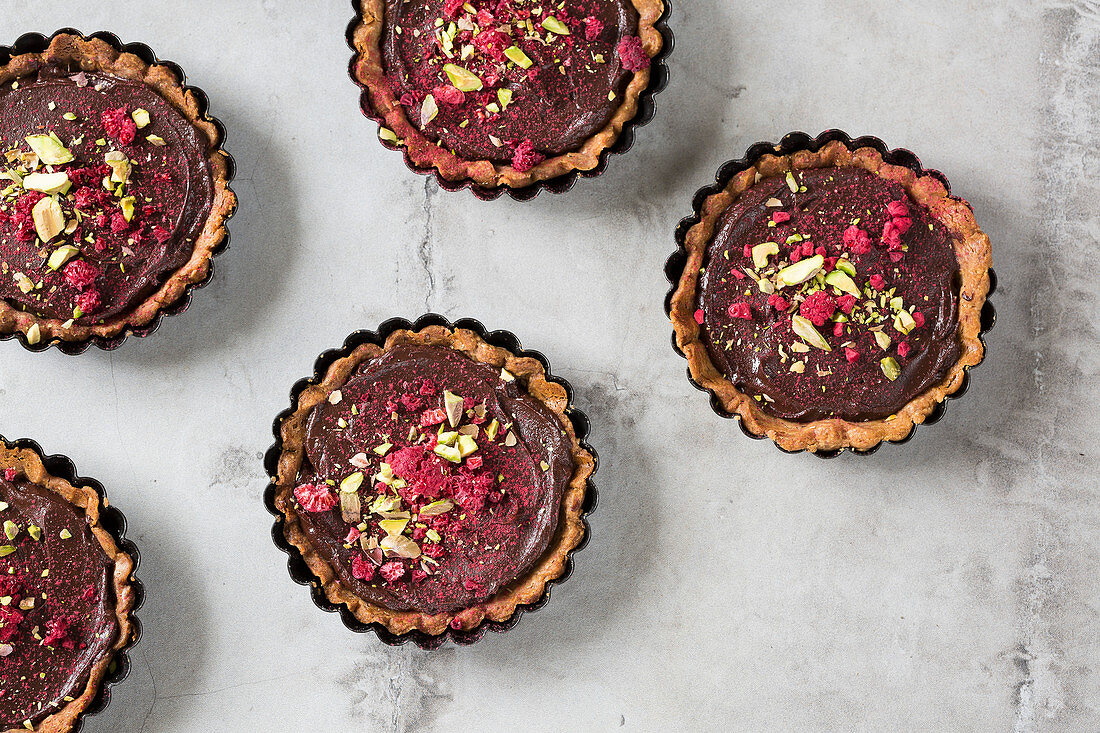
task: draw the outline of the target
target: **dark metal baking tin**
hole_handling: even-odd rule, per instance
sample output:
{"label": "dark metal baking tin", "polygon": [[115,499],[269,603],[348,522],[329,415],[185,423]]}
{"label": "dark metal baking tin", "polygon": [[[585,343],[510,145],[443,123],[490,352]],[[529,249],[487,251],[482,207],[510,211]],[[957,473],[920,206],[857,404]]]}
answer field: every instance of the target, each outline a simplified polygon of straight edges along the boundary
{"label": "dark metal baking tin", "polygon": [[[950,183],[944,175],[937,170],[924,168],[916,155],[907,149],[891,149],[877,137],[865,136],[854,139],[841,130],[832,129],[823,132],[814,139],[804,132],[791,132],[778,143],[760,142],[751,146],[742,158],[726,162],[718,170],[715,183],[698,190],[693,197],[693,214],[679,221],[675,234],[677,250],[667,259],[664,270],[671,287],[665,298],[665,314],[671,316],[671,300],[679,284],[687,259],[685,240],[688,230],[701,221],[702,206],[708,197],[723,190],[734,176],[750,167],[762,157],[769,154],[786,155],[802,150],[817,151],[827,143],[839,141],[851,150],[867,147],[877,150],[886,162],[908,168],[918,175],[930,175],[940,181],[950,194]],[[990,299],[998,285],[994,271],[989,269],[990,288],[981,313],[979,339],[987,351],[984,335],[994,327],[997,313]],[[695,388],[710,393],[710,404],[715,413],[724,418],[735,418],[743,433],[753,439],[761,440],[767,437],[750,432],[737,415],[723,410],[716,394],[693,380],[688,368],[688,379]],[[958,390],[936,406],[922,424],[929,425],[938,422],[945,414],[948,400],[961,398],[969,387],[969,370],[974,367],[968,367]],[[866,456],[876,452],[882,442],[866,450],[846,448],[813,452],[818,458],[833,458],[846,451],[861,456]],[[917,426],[903,438],[884,442],[903,444],[912,438]],[[673,350],[682,357],[686,357],[677,345],[674,331],[671,340]],[[784,453],[800,453],[805,451],[789,451],[775,444]],[[953,197],[957,200],[969,205],[964,199]]]}
{"label": "dark metal baking tin", "polygon": [[[21,36],[10,46],[0,45],[0,66],[8,64],[13,56],[44,51],[58,34],[78,35],[86,40],[97,39],[104,41],[120,52],[135,54],[147,64],[167,67],[176,77],[185,90],[194,94],[201,118],[213,124],[217,131],[218,139],[214,150],[222,152],[227,160],[227,186],[232,183],[236,172],[235,159],[223,148],[227,132],[219,120],[208,113],[209,103],[207,95],[200,88],[188,85],[184,71],[174,62],[159,59],[145,43],[124,43],[115,35],[104,30],[87,35],[73,28],[62,28],[47,36],[37,33],[27,33]],[[125,329],[117,335],[109,338],[93,336],[86,339],[69,341],[54,339],[30,345],[22,331],[0,335],[0,341],[16,339],[29,351],[41,352],[55,345],[63,354],[79,355],[93,345],[105,351],[117,349],[130,335],[141,338],[151,335],[159,328],[162,317],[180,315],[190,306],[193,290],[205,287],[214,275],[214,259],[229,247],[230,235],[227,225],[226,234],[223,240],[213,252],[207,275],[203,280],[188,286],[174,302],[158,310],[151,321],[143,326]],[[235,205],[226,217],[226,226],[237,209]]]}
{"label": "dark metal baking tin", "polygon": [[449,639],[459,645],[470,645],[480,640],[488,629],[501,634],[514,627],[524,613],[531,613],[543,607],[550,598],[551,586],[565,582],[573,572],[573,555],[583,549],[589,541],[590,529],[587,517],[596,509],[597,491],[590,475],[581,509],[584,534],[579,544],[569,552],[562,575],[548,582],[543,594],[533,603],[520,605],[509,619],[500,622],[485,620],[470,631],[458,631],[450,628],[436,637],[418,630],[396,636],[379,623],[363,624],[342,604],[335,604],[328,600],[298,549],[287,540],[284,533],[285,516],[275,506],[276,484],[279,458],[282,452],[281,424],[297,408],[298,398],[307,387],[318,384],[335,361],[348,355],[361,344],[370,343],[382,346],[391,334],[399,330],[418,331],[429,326],[441,326],[448,329],[469,329],[487,342],[521,357],[534,358],[542,364],[548,380],[564,387],[567,397],[566,411],[581,446],[592,455],[594,462],[593,477],[598,467],[598,454],[586,441],[591,428],[587,416],[573,405],[573,389],[567,381],[552,374],[549,361],[540,352],[523,349],[518,338],[510,332],[502,330],[489,331],[476,319],[459,319],[452,323],[438,314],[431,313],[419,317],[414,323],[398,317],[383,322],[375,331],[361,330],[348,335],[342,347],[323,352],[315,361],[313,377],[299,380],[290,391],[290,406],[276,417],[273,424],[274,443],[265,454],[264,465],[270,480],[264,495],[265,507],[276,519],[272,528],[272,537],[276,546],[288,555],[288,570],[295,583],[309,586],[313,602],[325,612],[338,612],[345,626],[358,633],[374,632],[383,643],[397,647],[410,642],[425,650],[438,649]]}
{"label": "dark metal baking tin", "polygon": [[[419,167],[412,161],[404,147],[379,138],[379,142],[391,150],[400,150],[409,169],[418,174],[434,176],[443,190],[450,191],[469,189],[478,200],[495,200],[506,193],[514,200],[523,201],[532,199],[544,190],[556,194],[564,193],[572,188],[579,178],[592,178],[604,173],[610,154],[625,154],[634,144],[635,130],[651,121],[657,109],[653,97],[667,86],[669,73],[666,61],[674,46],[674,35],[666,23],[672,11],[671,0],[664,0],[664,11],[655,25],[663,40],[662,50],[651,60],[649,84],[640,96],[637,115],[625,123],[617,140],[601,153],[597,167],[587,171],[573,171],[554,178],[515,188],[507,186],[483,187],[468,179],[451,181],[445,178],[433,167]],[[361,88],[360,107],[366,117],[384,127],[384,120],[372,110],[366,86],[356,78],[355,65],[359,55],[352,36],[361,19],[360,0],[351,0],[355,15],[347,27],[346,40],[353,53],[349,65],[349,74],[353,82]]]}
{"label": "dark metal baking tin", "polygon": [[33,451],[42,461],[47,472],[66,481],[75,486],[92,488],[100,498],[99,525],[114,538],[120,549],[131,557],[134,565],[129,581],[134,592],[134,604],[130,614],[132,632],[128,643],[116,653],[96,695],[88,706],[77,718],[72,729],[72,733],[80,732],[85,717],[99,713],[107,707],[111,699],[111,687],[123,681],[130,674],[131,664],[128,653],[139,641],[142,635],[142,624],[135,614],[145,601],[145,587],[136,576],[140,560],[138,549],[126,536],[127,521],[122,512],[108,502],[103,485],[94,479],[79,476],[73,462],[63,454],[46,455],[38,443],[29,439],[8,440],[0,435],[0,441],[9,449],[21,449]]}

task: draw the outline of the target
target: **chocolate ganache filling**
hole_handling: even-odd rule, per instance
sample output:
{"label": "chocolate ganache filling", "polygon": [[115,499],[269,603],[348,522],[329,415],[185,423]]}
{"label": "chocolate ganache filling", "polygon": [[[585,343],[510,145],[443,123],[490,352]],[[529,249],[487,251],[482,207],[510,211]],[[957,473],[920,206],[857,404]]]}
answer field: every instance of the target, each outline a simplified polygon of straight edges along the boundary
{"label": "chocolate ganache filling", "polygon": [[605,126],[620,105],[633,71],[649,66],[637,36],[638,14],[628,0],[566,0],[555,4],[530,0],[387,0],[383,52],[385,72],[410,120],[427,136],[464,159],[510,162],[520,171],[531,167],[544,157],[574,150]]}
{"label": "chocolate ganache filling", "polygon": [[568,439],[554,412],[526,393],[512,376],[446,347],[399,345],[360,365],[344,385],[309,415],[306,432],[306,458],[294,493],[305,532],[316,551],[333,567],[343,585],[359,597],[392,610],[436,614],[460,610],[479,603],[525,573],[545,551],[559,521],[562,497],[574,467]]}
{"label": "chocolate ganache filling", "polygon": [[856,422],[889,417],[922,392],[943,380],[962,352],[957,333],[959,270],[950,233],[927,209],[911,200],[902,186],[854,166],[804,170],[781,178],[764,178],[741,195],[722,215],[706,252],[696,315],[712,363],[742,392],[755,399],[765,413],[797,422],[835,417]]}
{"label": "chocolate ganache filling", "polygon": [[0,296],[16,307],[43,317],[93,324],[132,309],[162,284],[168,274],[187,263],[212,207],[213,191],[207,140],[195,126],[154,90],[143,83],[92,72],[75,72],[49,64],[0,91],[0,178],[0,229]]}
{"label": "chocolate ganache filling", "polygon": [[36,723],[83,693],[93,667],[112,648],[118,633],[112,577],[113,564],[90,529],[82,510],[51,491],[20,478],[0,479],[0,518],[4,530],[0,540],[0,729],[23,728],[26,720]]}

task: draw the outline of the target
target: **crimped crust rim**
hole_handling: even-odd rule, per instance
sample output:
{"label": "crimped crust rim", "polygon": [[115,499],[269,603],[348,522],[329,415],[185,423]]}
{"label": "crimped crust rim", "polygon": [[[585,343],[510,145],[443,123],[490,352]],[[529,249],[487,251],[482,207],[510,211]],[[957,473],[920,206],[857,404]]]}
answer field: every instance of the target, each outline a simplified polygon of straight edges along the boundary
{"label": "crimped crust rim", "polygon": [[[724,412],[737,416],[745,430],[757,436],[771,438],[782,450],[819,452],[850,448],[866,452],[884,441],[901,441],[942,402],[964,386],[967,370],[983,361],[985,347],[981,340],[981,313],[990,288],[991,242],[979,227],[968,204],[951,195],[939,179],[928,173],[918,176],[912,169],[886,162],[879,151],[869,146],[851,150],[841,141],[831,141],[817,151],[803,150],[787,154],[765,154],[734,176],[722,190],[707,196],[699,208],[701,219],[686,231],[683,244],[688,258],[668,305],[676,345],[687,359],[691,378],[713,394]],[[716,368],[700,338],[701,328],[694,320],[694,308],[700,268],[719,217],[740,195],[757,183],[757,178],[783,175],[788,171],[833,166],[855,166],[902,185],[913,200],[926,208],[951,232],[961,277],[958,332],[963,352],[941,381],[913,398],[891,418],[862,422],[855,422],[832,418],[801,423],[768,415],[751,398],[740,391]]]}
{"label": "crimped crust rim", "polygon": [[[520,357],[508,350],[491,344],[472,330],[433,325],[416,330],[398,329],[389,335],[382,346],[370,342],[359,346],[329,365],[319,382],[312,381],[297,397],[292,411],[282,419],[278,427],[282,444],[273,481],[275,485],[274,504],[285,520],[282,531],[286,540],[298,550],[328,601],[343,606],[362,624],[379,624],[396,636],[419,630],[434,637],[444,633],[457,618],[460,630],[470,631],[486,620],[500,622],[511,619],[518,607],[536,602],[545,592],[547,585],[564,574],[570,553],[584,541],[586,533],[582,511],[589,479],[596,468],[593,455],[581,445],[566,411],[571,407],[565,387],[549,380],[542,363],[531,357]],[[554,412],[569,438],[575,469],[561,499],[562,514],[552,540],[535,566],[482,603],[466,609],[433,615],[414,611],[394,611],[364,600],[344,587],[327,561],[319,556],[302,529],[293,498],[293,489],[305,452],[305,422],[312,409],[342,385],[359,364],[384,353],[399,344],[435,345],[451,348],[477,361],[508,369],[532,396]]]}

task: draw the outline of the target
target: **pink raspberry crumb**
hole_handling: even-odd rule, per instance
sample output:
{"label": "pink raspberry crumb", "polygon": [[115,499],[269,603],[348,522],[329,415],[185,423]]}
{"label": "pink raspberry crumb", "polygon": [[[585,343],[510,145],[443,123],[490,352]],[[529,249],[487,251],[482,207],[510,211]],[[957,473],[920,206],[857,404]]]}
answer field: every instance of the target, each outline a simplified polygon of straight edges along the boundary
{"label": "pink raspberry crumb", "polygon": [[584,19],[585,27],[585,38],[589,41],[593,41],[597,39],[601,33],[604,27],[603,22],[593,16],[589,16]]}
{"label": "pink raspberry crumb", "polygon": [[634,36],[627,36],[622,39],[618,45],[618,52],[622,62],[623,68],[629,71],[635,72],[646,69],[650,66],[650,59],[645,51],[640,37]]}
{"label": "pink raspberry crumb", "polygon": [[871,276],[868,281],[872,288],[876,290],[881,291],[885,289],[886,283],[884,279],[881,275],[876,273]]}
{"label": "pink raspberry crumb", "polygon": [[100,274],[99,269],[85,260],[80,259],[71,261],[64,267],[64,280],[71,287],[79,291],[84,291],[94,284],[95,280]]}
{"label": "pink raspberry crumb", "polygon": [[544,155],[536,151],[531,140],[528,139],[521,142],[515,149],[512,160],[512,167],[519,172],[527,172],[546,159]]}
{"label": "pink raspberry crumb", "polygon": [[910,348],[908,343],[904,341],[898,343],[897,348],[898,354],[903,358],[907,357],[909,352]]}
{"label": "pink raspberry crumb", "polygon": [[360,580],[367,581],[372,580],[375,574],[375,566],[359,552],[352,559],[351,568],[352,566],[352,576]]}
{"label": "pink raspberry crumb", "polygon": [[704,321],[704,314],[702,309],[697,309],[694,314],[694,319],[698,324],[702,325]]}
{"label": "pink raspberry crumb", "polygon": [[385,580],[389,582],[394,582],[404,577],[406,570],[405,566],[400,561],[390,561],[380,566],[379,571]]}
{"label": "pink raspberry crumb", "polygon": [[77,295],[74,302],[84,315],[94,314],[100,310],[102,306],[102,301],[99,291],[93,289],[89,289]]}
{"label": "pink raspberry crumb", "polygon": [[749,320],[753,319],[751,305],[747,302],[742,301],[730,305],[728,311],[730,317],[736,319],[741,319]]}
{"label": "pink raspberry crumb", "polygon": [[324,484],[302,484],[294,488],[294,496],[303,509],[309,512],[321,512],[331,510],[338,502],[336,497]]}
{"label": "pink raspberry crumb", "polygon": [[106,110],[101,113],[101,121],[105,128],[108,135],[118,140],[121,145],[128,145],[133,142],[136,136],[136,125],[127,113],[125,106],[117,109]]}
{"label": "pink raspberry crumb", "polygon": [[904,200],[897,200],[887,204],[887,212],[892,218],[907,217],[909,216],[909,206]]}
{"label": "pink raspberry crumb", "polygon": [[806,298],[800,306],[799,311],[800,315],[813,323],[816,327],[822,327],[828,319],[832,316],[836,309],[836,304],[832,296],[824,291],[816,291]]}
{"label": "pink raspberry crumb", "polygon": [[846,360],[850,363],[855,363],[859,360],[860,354],[856,349],[849,347],[845,347],[845,356]]}

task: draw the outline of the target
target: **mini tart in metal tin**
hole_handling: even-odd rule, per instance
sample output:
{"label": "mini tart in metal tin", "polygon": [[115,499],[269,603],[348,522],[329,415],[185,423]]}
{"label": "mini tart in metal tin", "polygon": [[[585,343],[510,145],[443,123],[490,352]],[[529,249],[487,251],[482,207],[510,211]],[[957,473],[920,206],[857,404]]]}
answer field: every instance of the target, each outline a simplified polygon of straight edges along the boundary
{"label": "mini tart in metal tin", "polygon": [[0,729],[10,732],[65,733],[79,729],[82,716],[102,709],[109,699],[107,685],[124,677],[129,665],[124,653],[140,636],[140,624],[132,615],[144,596],[139,582],[131,576],[136,564],[136,550],[122,535],[125,520],[107,505],[95,483],[75,476],[71,462],[58,456],[43,457],[37,445],[25,440],[10,444],[0,439],[0,586]]}
{"label": "mini tart in metal tin", "polygon": [[700,217],[683,235],[686,260],[668,304],[676,346],[688,360],[691,379],[713,394],[717,409],[738,417],[747,433],[770,438],[783,450],[829,453],[848,448],[865,453],[884,441],[902,441],[946,399],[966,385],[966,370],[982,361],[981,314],[990,286],[991,245],[966,202],[951,195],[939,176],[888,163],[874,146],[850,149],[842,140],[832,140],[812,149],[761,154],[700,202]]}
{"label": "mini tart in metal tin", "polygon": [[571,421],[568,390],[549,376],[542,362],[494,345],[460,322],[456,328],[438,325],[391,331],[382,343],[362,343],[334,361],[298,395],[291,412],[280,419],[273,504],[285,519],[281,534],[298,551],[329,602],[343,606],[361,624],[384,628],[387,635],[425,637],[430,649],[433,636],[474,631],[487,622],[507,622],[518,610],[543,598],[548,585],[568,572],[570,553],[585,541],[584,505],[596,458],[578,438]]}
{"label": "mini tart in metal tin", "polygon": [[358,54],[351,65],[352,76],[365,90],[363,110],[382,123],[382,141],[402,146],[413,169],[436,171],[444,182],[472,182],[477,190],[516,189],[601,167],[602,157],[639,113],[640,102],[650,85],[651,61],[661,55],[667,40],[659,25],[667,10],[663,0],[571,0],[553,5],[526,0],[458,2],[454,0],[360,0],[359,18],[348,36]]}
{"label": "mini tart in metal tin", "polygon": [[0,333],[19,334],[28,346],[58,342],[105,342],[152,322],[208,277],[213,255],[221,249],[226,235],[225,222],[235,209],[237,199],[227,186],[233,163],[220,148],[220,126],[205,115],[205,106],[168,63],[151,63],[100,38],[62,31],[53,36],[43,51],[14,54],[0,70],[0,125],[5,183],[0,204]]}

